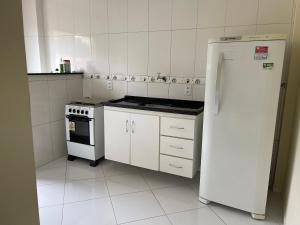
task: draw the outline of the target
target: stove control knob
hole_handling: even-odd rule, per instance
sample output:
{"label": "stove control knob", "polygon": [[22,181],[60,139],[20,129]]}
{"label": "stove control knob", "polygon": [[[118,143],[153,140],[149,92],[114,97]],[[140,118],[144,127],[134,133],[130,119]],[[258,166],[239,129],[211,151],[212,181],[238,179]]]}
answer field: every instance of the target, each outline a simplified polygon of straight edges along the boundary
{"label": "stove control knob", "polygon": [[85,111],[85,114],[88,115],[88,111]]}
{"label": "stove control knob", "polygon": [[81,110],[81,114],[84,114],[84,110]]}
{"label": "stove control knob", "polygon": [[77,112],[75,111],[77,110],[73,109],[73,113]]}
{"label": "stove control knob", "polygon": [[80,112],[80,110],[77,110],[78,115]]}
{"label": "stove control knob", "polygon": [[68,111],[71,112],[72,112],[72,109],[70,107]]}

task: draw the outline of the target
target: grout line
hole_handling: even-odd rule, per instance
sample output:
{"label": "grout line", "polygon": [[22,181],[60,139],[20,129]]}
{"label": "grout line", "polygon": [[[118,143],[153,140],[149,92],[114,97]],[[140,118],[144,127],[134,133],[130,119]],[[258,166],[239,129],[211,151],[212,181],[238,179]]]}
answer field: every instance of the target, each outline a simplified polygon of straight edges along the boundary
{"label": "grout line", "polygon": [[228,224],[223,220],[224,219],[220,217],[211,207],[212,206],[206,206],[221,220],[221,222],[222,222],[226,225]]}
{"label": "grout line", "polygon": [[64,186],[63,201],[62,212],[61,225],[63,224],[64,211],[64,207],[65,203],[64,202],[65,198],[66,186],[67,170],[68,168],[67,163],[66,161],[65,172],[65,179]]}
{"label": "grout line", "polygon": [[108,186],[106,178],[104,182],[106,187],[106,188],[108,192],[108,196],[112,207],[115,220],[116,224],[118,224],[116,215],[115,211],[111,197],[111,196]]}

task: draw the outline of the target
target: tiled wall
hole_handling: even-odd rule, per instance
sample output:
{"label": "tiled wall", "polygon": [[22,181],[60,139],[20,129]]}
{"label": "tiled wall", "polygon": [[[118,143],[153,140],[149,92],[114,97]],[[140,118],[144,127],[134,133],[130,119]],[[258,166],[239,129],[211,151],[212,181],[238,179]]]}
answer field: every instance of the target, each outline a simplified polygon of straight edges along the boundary
{"label": "tiled wall", "polygon": [[47,163],[66,154],[65,128],[64,113],[64,105],[70,101],[82,97],[82,75],[55,76],[51,76],[29,76],[30,104],[31,102],[31,118],[32,122],[33,138],[35,161],[37,167]]}
{"label": "tiled wall", "polygon": [[[53,70],[58,64],[60,57],[71,58],[74,69],[83,69],[88,73],[138,75],[156,75],[158,71],[164,75],[169,75],[183,77],[205,77],[206,65],[206,56],[207,38],[216,36],[248,34],[279,33],[289,34],[292,22],[293,8],[293,0],[43,0],[44,30],[48,61],[48,70]],[[204,86],[194,86],[193,95],[189,96],[184,95],[184,85],[177,84],[173,85],[159,84],[131,83],[115,81],[112,90],[106,90],[105,81],[95,79],[87,81],[84,87],[86,94],[102,97],[113,97],[128,94],[189,99],[203,99]]]}

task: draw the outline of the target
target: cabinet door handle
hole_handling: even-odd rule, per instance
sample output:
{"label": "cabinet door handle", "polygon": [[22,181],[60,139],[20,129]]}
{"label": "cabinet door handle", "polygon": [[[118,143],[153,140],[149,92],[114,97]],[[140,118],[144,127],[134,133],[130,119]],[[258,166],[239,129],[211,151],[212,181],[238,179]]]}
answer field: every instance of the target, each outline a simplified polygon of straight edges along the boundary
{"label": "cabinet door handle", "polygon": [[135,123],[132,119],[131,130],[133,135],[135,131]]}
{"label": "cabinet door handle", "polygon": [[129,122],[130,121],[126,120],[126,130],[127,134],[129,130]]}
{"label": "cabinet door handle", "polygon": [[182,147],[173,145],[169,145],[169,147],[176,149],[181,149],[181,150],[185,148]]}
{"label": "cabinet door handle", "polygon": [[183,130],[185,128],[183,127],[175,126],[171,125],[170,128],[172,129],[176,129]]}
{"label": "cabinet door handle", "polygon": [[182,166],[178,166],[171,163],[169,163],[169,166],[179,169],[180,169],[184,168]]}

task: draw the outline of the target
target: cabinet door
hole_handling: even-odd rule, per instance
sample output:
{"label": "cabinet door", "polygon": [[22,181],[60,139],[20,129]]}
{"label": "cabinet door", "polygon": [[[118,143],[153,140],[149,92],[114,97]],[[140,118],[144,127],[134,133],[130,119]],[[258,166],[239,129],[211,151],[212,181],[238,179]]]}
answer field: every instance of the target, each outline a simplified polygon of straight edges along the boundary
{"label": "cabinet door", "polygon": [[159,170],[159,117],[157,116],[146,115],[136,114],[131,114],[131,164],[137,166],[149,169],[155,170]]}
{"label": "cabinet door", "polygon": [[104,111],[105,141],[105,158],[108,159],[128,164],[130,163],[130,114],[122,112],[112,111],[106,110]]}

